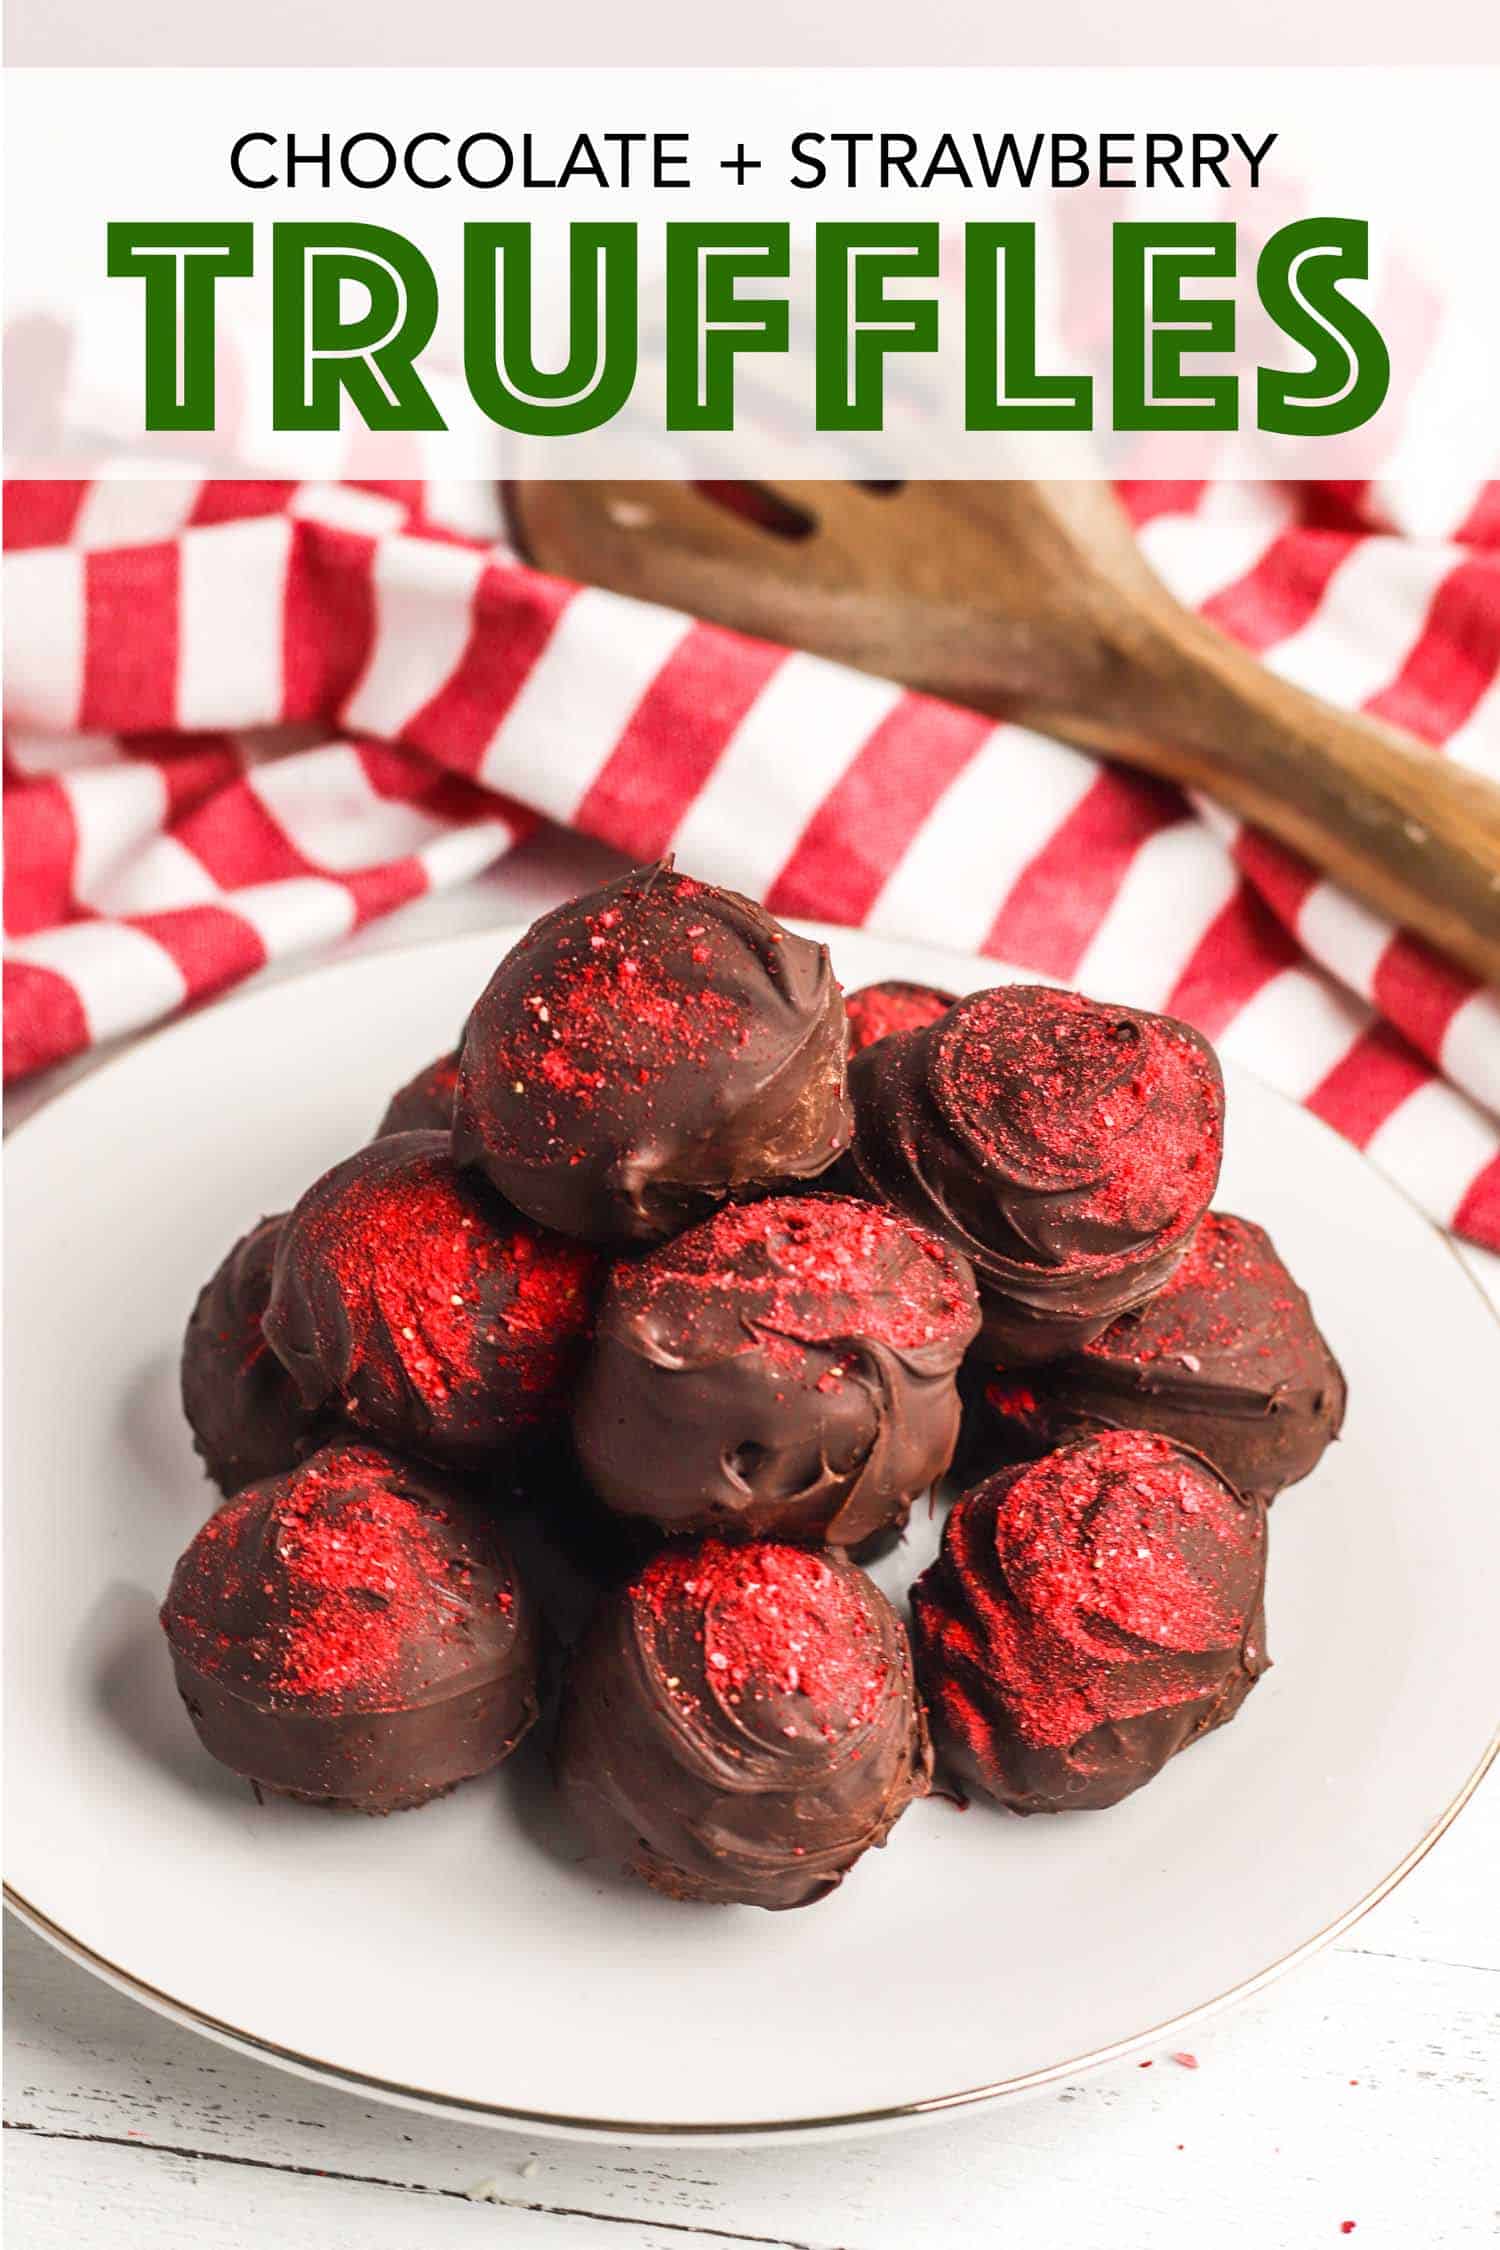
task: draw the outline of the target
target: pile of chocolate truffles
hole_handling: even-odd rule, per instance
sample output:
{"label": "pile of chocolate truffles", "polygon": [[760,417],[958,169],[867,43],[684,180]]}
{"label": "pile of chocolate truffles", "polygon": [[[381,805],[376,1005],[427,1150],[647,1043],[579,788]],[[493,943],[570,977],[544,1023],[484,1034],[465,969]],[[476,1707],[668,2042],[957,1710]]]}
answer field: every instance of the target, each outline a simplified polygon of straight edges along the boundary
{"label": "pile of chocolate truffles", "polygon": [[[235,1245],[199,1296],[184,1339],[182,1399],[203,1464],[225,1497],[178,1562],[161,1614],[181,1696],[206,1749],[264,1793],[379,1814],[414,1807],[502,1764],[546,1710],[554,1776],[583,1846],[674,1899],[792,1908],[823,1898],[933,1783],[934,1747],[953,1787],[1024,1814],[1113,1805],[1237,1710],[1265,1666],[1266,1505],[1312,1467],[1341,1424],[1345,1386],[1304,1296],[1257,1225],[1212,1209],[1222,1150],[1223,1082],[1210,1046],[1182,1022],[1033,985],[955,995],[900,983],[842,996],[824,948],[663,861],[544,916],[496,969],[458,1045],[395,1093],[377,1134]],[[899,1540],[915,1498],[957,1484],[937,1561],[913,1587],[909,1630],[861,1564]],[[583,1574],[593,1606],[583,1623],[555,1588]]]}

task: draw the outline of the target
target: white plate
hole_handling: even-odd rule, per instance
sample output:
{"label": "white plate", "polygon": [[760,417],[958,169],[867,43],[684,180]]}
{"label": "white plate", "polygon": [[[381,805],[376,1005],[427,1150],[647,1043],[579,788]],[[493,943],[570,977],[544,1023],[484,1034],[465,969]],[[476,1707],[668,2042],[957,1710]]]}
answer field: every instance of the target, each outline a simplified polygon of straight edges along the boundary
{"label": "white plate", "polygon": [[[1223,1203],[1266,1224],[1311,1296],[1351,1382],[1347,1432],[1314,1477],[1275,1506],[1268,1611],[1273,1670],[1236,1720],[1115,1811],[1028,1822],[929,1801],[823,1905],[792,1914],[682,1908],[580,1861],[535,1754],[419,1813],[376,1823],[256,1802],[200,1750],[177,1701],[154,1613],[175,1557],[212,1504],[176,1405],[177,1344],[197,1286],[238,1232],[366,1136],[393,1087],[449,1039],[513,930],[339,964],[191,1017],[66,1091],[13,1137],[8,1160],[8,1843],[13,1904],[68,1951],[175,2017],[292,2066],[403,2100],[561,2133],[723,2137],[839,2131],[1036,2086],[1123,2052],[1260,1983],[1343,1927],[1405,1872],[1457,1810],[1491,1752],[1500,1535],[1492,1444],[1500,1330],[1437,1233],[1335,1135],[1252,1080],[1232,1073]],[[995,980],[995,966],[827,932],[846,985],[898,973],[966,987]],[[922,1566],[936,1537],[925,1511],[887,1586]]]}

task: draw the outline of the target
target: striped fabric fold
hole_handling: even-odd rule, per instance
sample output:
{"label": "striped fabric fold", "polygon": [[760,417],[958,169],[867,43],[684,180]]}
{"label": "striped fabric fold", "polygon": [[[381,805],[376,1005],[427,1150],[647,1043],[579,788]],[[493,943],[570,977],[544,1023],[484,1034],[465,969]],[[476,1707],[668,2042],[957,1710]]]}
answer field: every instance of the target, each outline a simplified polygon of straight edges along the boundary
{"label": "striped fabric fold", "polygon": [[[508,552],[496,503],[430,486],[100,482],[9,486],[6,510],[6,1077],[22,1076],[224,989],[270,961],[323,950],[377,914],[493,865],[544,816],[644,859],[671,848],[695,871],[754,893],[777,910],[975,952],[1130,1003],[1175,1011],[1353,1141],[1440,1222],[1500,1250],[1500,999],[1219,808],[1045,738],[665,610],[542,576]],[[1445,539],[1402,526],[1399,496],[1378,486],[1125,486],[1146,552],[1173,589],[1287,678],[1408,730],[1442,754],[1500,781],[1500,502],[1493,487],[1466,494]]]}

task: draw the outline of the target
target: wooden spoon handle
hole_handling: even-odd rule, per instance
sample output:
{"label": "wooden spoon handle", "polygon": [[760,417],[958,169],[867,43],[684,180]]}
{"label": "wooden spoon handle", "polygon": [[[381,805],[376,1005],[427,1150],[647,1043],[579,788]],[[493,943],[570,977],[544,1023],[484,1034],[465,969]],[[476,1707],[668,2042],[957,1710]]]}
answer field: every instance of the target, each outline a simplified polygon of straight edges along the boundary
{"label": "wooden spoon handle", "polygon": [[1500,984],[1500,788],[1394,731],[1337,710],[1283,681],[1177,601],[1149,567],[1113,494],[1095,484],[910,485],[885,498],[847,486],[781,484],[767,489],[804,524],[802,537],[777,537],[684,484],[537,484],[511,488],[512,515],[524,549],[544,566],[778,640],[1060,737],[1203,791],[1297,850],[1359,899],[1420,934],[1485,981]]}
{"label": "wooden spoon handle", "polygon": [[1105,712],[1091,696],[1089,710],[1009,705],[1010,714],[1079,744],[1201,790],[1301,853],[1357,897],[1429,940],[1486,982],[1500,983],[1500,788],[1404,735],[1334,708],[1279,678],[1209,625],[1167,600],[1154,623],[1138,616]]}

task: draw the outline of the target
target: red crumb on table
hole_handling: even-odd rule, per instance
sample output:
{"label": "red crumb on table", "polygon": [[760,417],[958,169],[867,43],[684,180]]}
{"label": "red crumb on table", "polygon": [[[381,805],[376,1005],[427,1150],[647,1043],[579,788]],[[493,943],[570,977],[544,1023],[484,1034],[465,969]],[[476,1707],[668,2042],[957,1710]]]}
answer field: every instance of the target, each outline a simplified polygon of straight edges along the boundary
{"label": "red crumb on table", "polygon": [[879,1709],[890,1672],[878,1625],[855,1576],[810,1551],[767,1542],[740,1546],[709,1540],[696,1547],[665,1552],[650,1563],[631,1589],[637,1615],[648,1630],[688,1624],[703,1648],[705,1675],[721,1702],[800,1694],[813,1706],[813,1723],[830,1736],[835,1714],[845,1732],[868,1723]]}
{"label": "red crumb on table", "polygon": [[1171,2053],[1170,2060],[1182,2068],[1196,2071],[1200,2066],[1198,2058],[1194,2053],[1185,2051]]}
{"label": "red crumb on table", "polygon": [[1355,2231],[1356,2223],[1352,2218],[1341,2222],[1340,2231],[1342,2234],[1347,2235]]}

